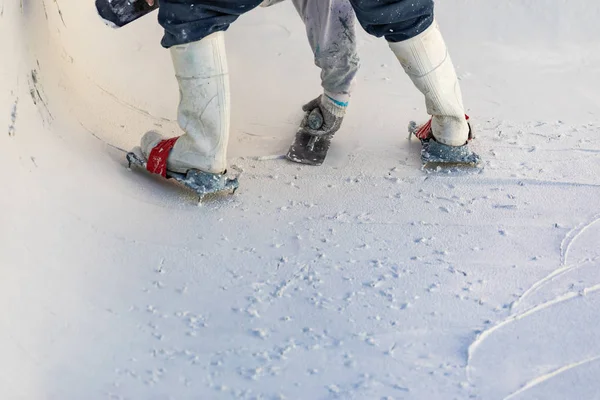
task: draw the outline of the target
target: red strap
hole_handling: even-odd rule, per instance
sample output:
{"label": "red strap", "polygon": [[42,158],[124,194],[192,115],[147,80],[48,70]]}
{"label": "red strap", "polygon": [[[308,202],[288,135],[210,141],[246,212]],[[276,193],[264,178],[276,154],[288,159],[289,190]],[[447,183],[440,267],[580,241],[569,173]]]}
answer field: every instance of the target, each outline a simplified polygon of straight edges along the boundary
{"label": "red strap", "polygon": [[163,140],[156,145],[151,151],[149,155],[146,169],[150,172],[156,174],[160,175],[166,179],[167,163],[167,159],[171,151],[179,137],[175,137],[169,139]]}
{"label": "red strap", "polygon": [[430,119],[415,132],[415,136],[419,139],[422,140],[426,140],[431,138],[432,136],[432,128],[431,130],[432,119]]}
{"label": "red strap", "polygon": [[[423,125],[415,132],[415,136],[420,139],[423,140],[431,139],[433,136],[431,127],[432,121],[432,117],[428,122]],[[465,117],[467,121],[469,120],[469,116],[465,114]]]}

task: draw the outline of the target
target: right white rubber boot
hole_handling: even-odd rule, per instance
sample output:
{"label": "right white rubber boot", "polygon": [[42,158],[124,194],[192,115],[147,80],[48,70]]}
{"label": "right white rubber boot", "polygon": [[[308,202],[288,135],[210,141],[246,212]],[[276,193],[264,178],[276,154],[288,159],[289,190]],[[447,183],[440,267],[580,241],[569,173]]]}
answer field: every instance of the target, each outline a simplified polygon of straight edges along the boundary
{"label": "right white rubber boot", "polygon": [[[167,169],[174,172],[185,173],[190,169],[197,169],[208,173],[222,174],[227,168],[226,155],[229,137],[230,117],[230,93],[228,69],[223,32],[216,32],[196,42],[171,47],[170,51],[180,91],[180,101],[178,109],[178,124],[185,133],[177,140],[167,160]],[[141,138],[141,149],[144,157],[148,158],[152,149],[164,138],[158,132],[150,131]]]}
{"label": "right white rubber boot", "polygon": [[433,136],[440,143],[451,146],[461,146],[467,144],[469,133],[469,127],[466,119],[459,82],[447,48],[435,19],[431,26],[415,37],[401,42],[388,44],[415,85],[425,96],[427,111],[432,117],[431,126]]}

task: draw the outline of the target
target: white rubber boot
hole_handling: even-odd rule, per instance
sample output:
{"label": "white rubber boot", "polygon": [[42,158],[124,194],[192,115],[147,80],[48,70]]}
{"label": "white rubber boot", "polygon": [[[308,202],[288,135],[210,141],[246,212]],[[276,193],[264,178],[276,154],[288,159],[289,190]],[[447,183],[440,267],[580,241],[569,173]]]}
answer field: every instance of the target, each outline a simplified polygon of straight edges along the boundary
{"label": "white rubber boot", "polygon": [[415,85],[425,96],[427,111],[432,117],[432,133],[438,142],[451,146],[462,146],[468,142],[469,128],[466,120],[460,87],[452,61],[436,21],[434,21],[431,26],[418,35],[405,41],[388,44]]}
{"label": "white rubber boot", "polygon": [[[230,93],[228,69],[223,32],[216,32],[199,41],[171,47],[170,51],[180,91],[180,101],[178,109],[178,124],[185,133],[176,142],[167,160],[167,169],[175,172],[184,173],[190,169],[197,169],[205,172],[221,174],[227,169],[226,153],[229,138],[230,116]],[[143,136],[140,146],[144,156],[148,158],[151,150],[164,138],[156,132],[150,131]]]}

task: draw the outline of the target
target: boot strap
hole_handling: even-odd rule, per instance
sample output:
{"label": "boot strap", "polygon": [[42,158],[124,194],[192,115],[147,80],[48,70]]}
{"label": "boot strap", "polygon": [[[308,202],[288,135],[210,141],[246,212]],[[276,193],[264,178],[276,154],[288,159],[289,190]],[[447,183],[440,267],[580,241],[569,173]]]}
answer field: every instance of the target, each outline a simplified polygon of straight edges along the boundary
{"label": "boot strap", "polygon": [[175,137],[169,139],[163,140],[156,145],[151,151],[149,155],[146,168],[149,172],[160,175],[166,179],[167,165],[167,160],[170,153],[179,137]]}
{"label": "boot strap", "polygon": [[[431,117],[427,122],[420,127],[419,128],[415,133],[415,136],[419,139],[423,141],[426,141],[432,139],[436,140],[435,139],[433,135],[431,126],[433,117],[432,119]],[[470,123],[469,125],[469,136],[468,140],[472,140],[472,133]],[[469,116],[465,114],[465,118],[468,122],[469,120]]]}

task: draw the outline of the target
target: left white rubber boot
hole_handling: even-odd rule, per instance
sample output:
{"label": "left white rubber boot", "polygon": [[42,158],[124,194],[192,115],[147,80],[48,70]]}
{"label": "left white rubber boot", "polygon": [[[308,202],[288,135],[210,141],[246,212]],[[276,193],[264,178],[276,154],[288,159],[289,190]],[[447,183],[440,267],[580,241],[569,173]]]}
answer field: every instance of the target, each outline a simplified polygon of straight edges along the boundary
{"label": "left white rubber boot", "polygon": [[461,146],[467,143],[469,135],[469,127],[466,119],[459,82],[447,48],[435,19],[431,26],[417,36],[401,42],[393,43],[387,43],[415,85],[425,96],[427,111],[432,117],[431,126],[433,136],[440,143],[451,146]]}
{"label": "left white rubber boot", "polygon": [[[229,136],[230,118],[230,98],[229,79],[223,32],[216,32],[196,42],[171,47],[170,51],[180,91],[180,101],[178,109],[178,124],[185,133],[177,139],[168,156],[166,168],[172,172],[185,173],[191,169],[217,174],[223,173],[227,167],[226,154]],[[164,138],[156,132],[152,131],[142,136],[141,147],[143,155],[148,159],[152,151]]]}

